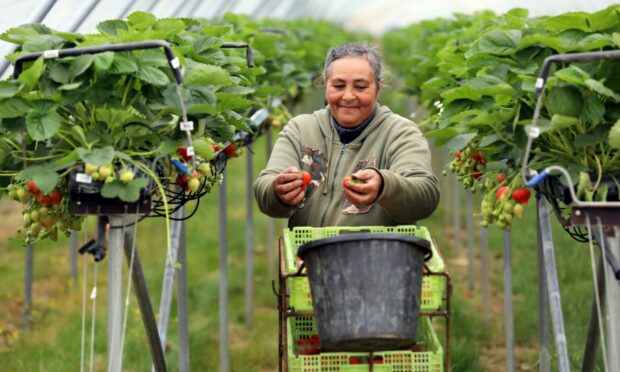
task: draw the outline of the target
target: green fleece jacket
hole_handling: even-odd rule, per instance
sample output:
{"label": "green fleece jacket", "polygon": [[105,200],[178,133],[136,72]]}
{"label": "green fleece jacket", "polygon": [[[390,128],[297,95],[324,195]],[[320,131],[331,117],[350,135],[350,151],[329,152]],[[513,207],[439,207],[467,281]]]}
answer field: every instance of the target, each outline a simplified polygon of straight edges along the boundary
{"label": "green fleece jacket", "polygon": [[[431,214],[439,203],[439,191],[437,179],[432,173],[429,147],[417,126],[413,122],[393,113],[386,106],[379,106],[374,118],[359,136],[349,144],[342,144],[330,119],[331,115],[327,108],[293,118],[282,130],[276,142],[266,168],[260,174],[254,184],[255,197],[262,212],[272,217],[289,218],[288,227],[303,226],[321,227],[328,226],[390,226],[415,223]],[[379,171],[383,180],[382,191],[374,204],[369,206],[356,206],[346,200],[341,184],[342,178],[364,168],[373,168]],[[276,196],[272,182],[275,176],[293,165],[312,174],[312,182],[306,188],[304,200],[300,206],[288,206]]]}

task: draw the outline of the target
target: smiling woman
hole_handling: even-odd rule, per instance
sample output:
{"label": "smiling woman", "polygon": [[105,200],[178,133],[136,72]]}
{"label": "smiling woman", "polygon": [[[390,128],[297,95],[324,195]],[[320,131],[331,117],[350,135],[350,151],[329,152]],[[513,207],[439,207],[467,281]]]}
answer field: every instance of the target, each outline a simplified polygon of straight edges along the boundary
{"label": "smiling woman", "polygon": [[[324,69],[326,108],[293,118],[281,133],[268,164],[254,184],[257,201],[262,211],[272,217],[289,217],[289,226],[356,226],[412,224],[430,215],[436,207],[439,199],[437,181],[431,170],[428,144],[414,123],[391,112],[389,108],[377,103],[383,85],[381,57],[376,49],[360,43],[347,43],[331,49],[327,55]],[[302,179],[303,170],[312,174],[312,181],[305,186]],[[357,182],[341,182],[347,176]]]}

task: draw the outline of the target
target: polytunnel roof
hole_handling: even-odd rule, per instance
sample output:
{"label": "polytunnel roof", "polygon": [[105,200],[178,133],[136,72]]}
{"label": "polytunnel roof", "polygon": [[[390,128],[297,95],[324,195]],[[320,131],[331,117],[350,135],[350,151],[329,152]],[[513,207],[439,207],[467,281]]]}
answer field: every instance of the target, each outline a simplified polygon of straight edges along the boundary
{"label": "polytunnel roof", "polygon": [[[390,29],[400,27],[426,19],[441,17],[448,17],[454,13],[470,14],[477,11],[488,9],[500,14],[516,7],[529,9],[531,16],[553,15],[571,11],[596,11],[618,2],[609,0],[574,0],[552,1],[530,0],[466,0],[327,0],[68,0],[0,0],[0,32],[25,23],[41,22],[52,28],[62,31],[93,32],[98,23],[104,20],[114,18],[122,18],[134,11],[141,10],[152,12],[158,17],[199,17],[212,18],[228,12],[248,14],[258,18],[271,17],[288,19],[305,17],[330,20],[340,23],[347,29],[364,31],[378,35]],[[0,40],[0,55],[5,56],[13,50],[14,45]],[[0,68],[3,77],[9,75],[9,67],[7,61],[1,61]]]}

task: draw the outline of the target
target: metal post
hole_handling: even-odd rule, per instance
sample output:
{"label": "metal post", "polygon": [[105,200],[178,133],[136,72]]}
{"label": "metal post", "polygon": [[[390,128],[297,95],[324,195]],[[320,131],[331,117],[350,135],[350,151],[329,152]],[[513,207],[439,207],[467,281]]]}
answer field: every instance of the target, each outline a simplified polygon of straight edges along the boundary
{"label": "metal post", "polygon": [[[450,222],[450,213],[454,204],[452,200],[453,195],[450,191],[450,187],[453,175],[449,172],[446,176],[442,176],[441,184],[442,199],[444,199],[443,205],[444,221],[444,226],[449,226]],[[449,155],[446,150],[441,149],[440,152],[442,161],[442,165],[448,164],[449,159]]]}
{"label": "metal post", "polygon": [[[123,229],[119,228],[113,228],[109,230],[109,235],[107,251],[108,267],[108,372],[116,372],[121,371],[122,361],[122,327],[123,323],[122,300],[122,267],[123,255],[122,251],[124,243]],[[109,216],[109,226],[123,226],[124,222],[124,217],[120,215]]]}
{"label": "metal post", "polygon": [[[549,304],[546,290],[547,286],[546,279],[541,227],[540,216],[537,212],[536,221],[537,219],[537,238],[538,242],[537,246],[538,276],[538,301],[539,335],[540,372],[549,372],[551,367],[550,346],[548,314]],[[545,201],[541,199],[541,195],[537,194],[536,201],[537,209],[540,208],[539,204]]]}
{"label": "metal post", "polygon": [[[158,324],[159,336],[162,348],[165,350],[166,346],[168,326],[170,315],[174,284],[175,268],[177,262],[177,258],[183,221],[177,221],[173,220],[171,223],[171,233],[169,245],[169,253],[166,258],[159,311]],[[179,208],[173,215],[174,218],[182,218],[184,214],[184,210]]]}
{"label": "metal post", "polygon": [[475,284],[474,263],[475,259],[474,254],[474,244],[473,221],[473,197],[471,191],[466,191],[466,221],[467,239],[468,261],[468,283],[469,289],[472,293],[475,288]]}
{"label": "metal post", "polygon": [[92,12],[99,2],[101,0],[92,0],[89,5],[88,4],[84,11],[79,17],[76,21],[69,29],[72,32],[77,31],[79,28],[84,22]]}
{"label": "metal post", "polygon": [[[620,288],[612,270],[605,270],[605,282],[607,309],[606,345],[607,365],[610,371],[620,371],[620,356],[618,352],[620,345]],[[611,236],[604,238],[608,250],[602,249],[602,252],[607,252],[615,257],[620,257],[620,242],[617,228],[615,228],[615,236]],[[603,267],[609,268],[609,265],[605,264]]]}
{"label": "metal post", "polygon": [[595,274],[596,278],[598,291],[593,294],[593,296],[588,327],[586,342],[584,349],[584,357],[581,370],[583,372],[591,372],[595,371],[596,363],[597,350],[600,338],[599,329],[600,320],[598,316],[597,305],[597,295],[600,302],[601,309],[605,308],[606,304],[605,297],[605,291],[604,263],[602,254],[599,259]]}
{"label": "metal post", "polygon": [[246,244],[246,286],[245,290],[246,300],[246,324],[248,328],[252,328],[253,318],[253,257],[254,239],[253,204],[254,200],[253,195],[253,155],[249,148],[246,152],[247,167],[246,170]]}
{"label": "metal post", "polygon": [[[185,221],[180,221],[180,231],[178,253],[178,260],[179,266],[177,270],[177,302],[179,357],[179,372],[188,372],[190,369],[189,330],[188,325],[188,294],[187,271],[186,227]],[[184,217],[184,207],[180,207],[179,214]]]}
{"label": "metal post", "polygon": [[[268,256],[268,268],[269,276],[273,278],[275,267],[275,255],[274,253],[276,248],[275,243],[275,224],[273,218],[269,217],[268,220],[268,250],[267,248]],[[272,131],[271,126],[268,126],[265,134],[266,142],[267,160],[270,157],[272,149]]]}
{"label": "metal post", "polygon": [[32,295],[33,269],[34,250],[32,244],[28,244],[26,248],[25,276],[24,299],[23,327],[26,330],[30,330],[31,326]]}
{"label": "metal post", "polygon": [[219,190],[219,197],[218,201],[219,213],[219,248],[220,294],[219,308],[220,318],[220,366],[219,371],[224,372],[229,372],[228,345],[228,281],[227,276],[228,272],[227,267],[227,208],[226,191],[227,183],[226,170],[221,174],[224,178]]}
{"label": "metal post", "polygon": [[74,287],[77,287],[77,262],[78,240],[78,232],[71,230],[70,241],[70,272]]}
{"label": "metal post", "polygon": [[548,206],[545,200],[541,200],[538,206],[538,211],[543,252],[547,285],[547,293],[550,304],[551,313],[558,363],[558,367],[560,372],[570,371],[570,367],[568,355],[567,344],[564,328],[563,318],[557,273]]}
{"label": "metal post", "polygon": [[488,231],[486,227],[481,227],[480,230],[481,261],[481,282],[482,302],[482,306],[483,320],[485,328],[488,328],[489,322],[489,260],[488,237]]}
{"label": "metal post", "polygon": [[503,236],[503,244],[504,250],[503,254],[504,268],[504,312],[505,334],[506,353],[507,371],[510,372],[515,372],[514,338],[513,302],[512,301],[512,277],[511,242],[511,235],[509,231],[504,231]]}
{"label": "metal post", "polygon": [[[134,257],[132,275],[132,282],[135,289],[136,296],[147,338],[148,344],[154,367],[156,372],[163,372],[167,371],[164,354],[157,329],[157,324],[143,271],[139,254],[137,247],[134,252]],[[125,229],[124,252],[128,265],[131,261],[132,250],[134,243],[134,239],[133,230],[135,226]]]}
{"label": "metal post", "polygon": [[461,203],[460,190],[460,185],[458,181],[455,176],[453,184],[454,186],[454,204],[453,202],[454,210],[454,220],[453,224],[454,232],[455,245],[457,244],[460,238],[461,226],[461,208],[460,201]]}

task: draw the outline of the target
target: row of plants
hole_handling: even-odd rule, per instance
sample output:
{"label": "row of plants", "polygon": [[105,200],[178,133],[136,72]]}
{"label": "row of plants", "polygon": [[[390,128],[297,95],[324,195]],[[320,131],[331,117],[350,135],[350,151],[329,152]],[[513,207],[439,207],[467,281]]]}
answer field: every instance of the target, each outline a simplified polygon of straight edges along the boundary
{"label": "row of plants", "polygon": [[[427,21],[387,33],[383,39],[384,50],[397,75],[405,84],[399,87],[403,92],[413,97],[419,108],[416,118],[436,145],[445,147],[454,155],[446,170],[455,173],[461,184],[473,192],[484,192],[481,208],[482,225],[494,224],[504,229],[510,229],[513,218],[520,217],[531,193],[524,185],[520,173],[528,138],[526,131],[532,123],[536,101],[535,85],[544,58],[557,54],[612,50],[620,48],[620,6],[615,5],[594,13],[573,12],[550,17],[530,17],[526,9],[515,9],[498,16],[488,11],[469,15],[456,15],[452,18]],[[545,87],[543,104],[538,123],[542,134],[534,141],[528,164],[532,169],[541,170],[551,165],[559,165],[567,169],[577,189],[577,195],[582,201],[617,199],[618,182],[612,177],[610,182],[601,182],[604,176],[620,170],[620,104],[620,62],[612,60],[600,60],[589,62],[554,64]]]}
{"label": "row of plants", "polygon": [[[182,18],[158,19],[148,12],[134,12],[124,20],[106,20],[97,26],[98,33],[84,35],[58,31],[41,24],[28,24],[5,31],[0,38],[18,45],[17,51],[6,57],[13,63],[29,53],[155,40],[167,42],[178,59],[183,79],[182,85],[177,83],[168,59],[161,48],[118,52],[107,51],[100,53],[48,59],[44,55],[26,64],[18,78],[0,81],[0,191],[23,204],[24,227],[22,231],[27,244],[46,237],[55,239],[58,233],[79,228],[82,219],[72,212],[71,197],[76,181],[96,186],[103,197],[133,204],[146,193],[159,203],[163,215],[168,215],[175,206],[168,203],[170,197],[181,202],[202,196],[220,182],[221,162],[239,153],[234,144],[241,134],[257,134],[257,127],[250,122],[250,114],[261,108],[269,108],[272,114],[268,119],[276,126],[288,120],[290,107],[299,101],[321,68],[326,46],[325,36],[344,39],[347,34],[337,26],[326,22],[300,21],[253,20],[248,17],[229,14],[217,20]],[[191,141],[179,125],[186,120],[193,122]],[[240,47],[246,44],[251,47],[256,67],[250,66],[248,57]]]}

